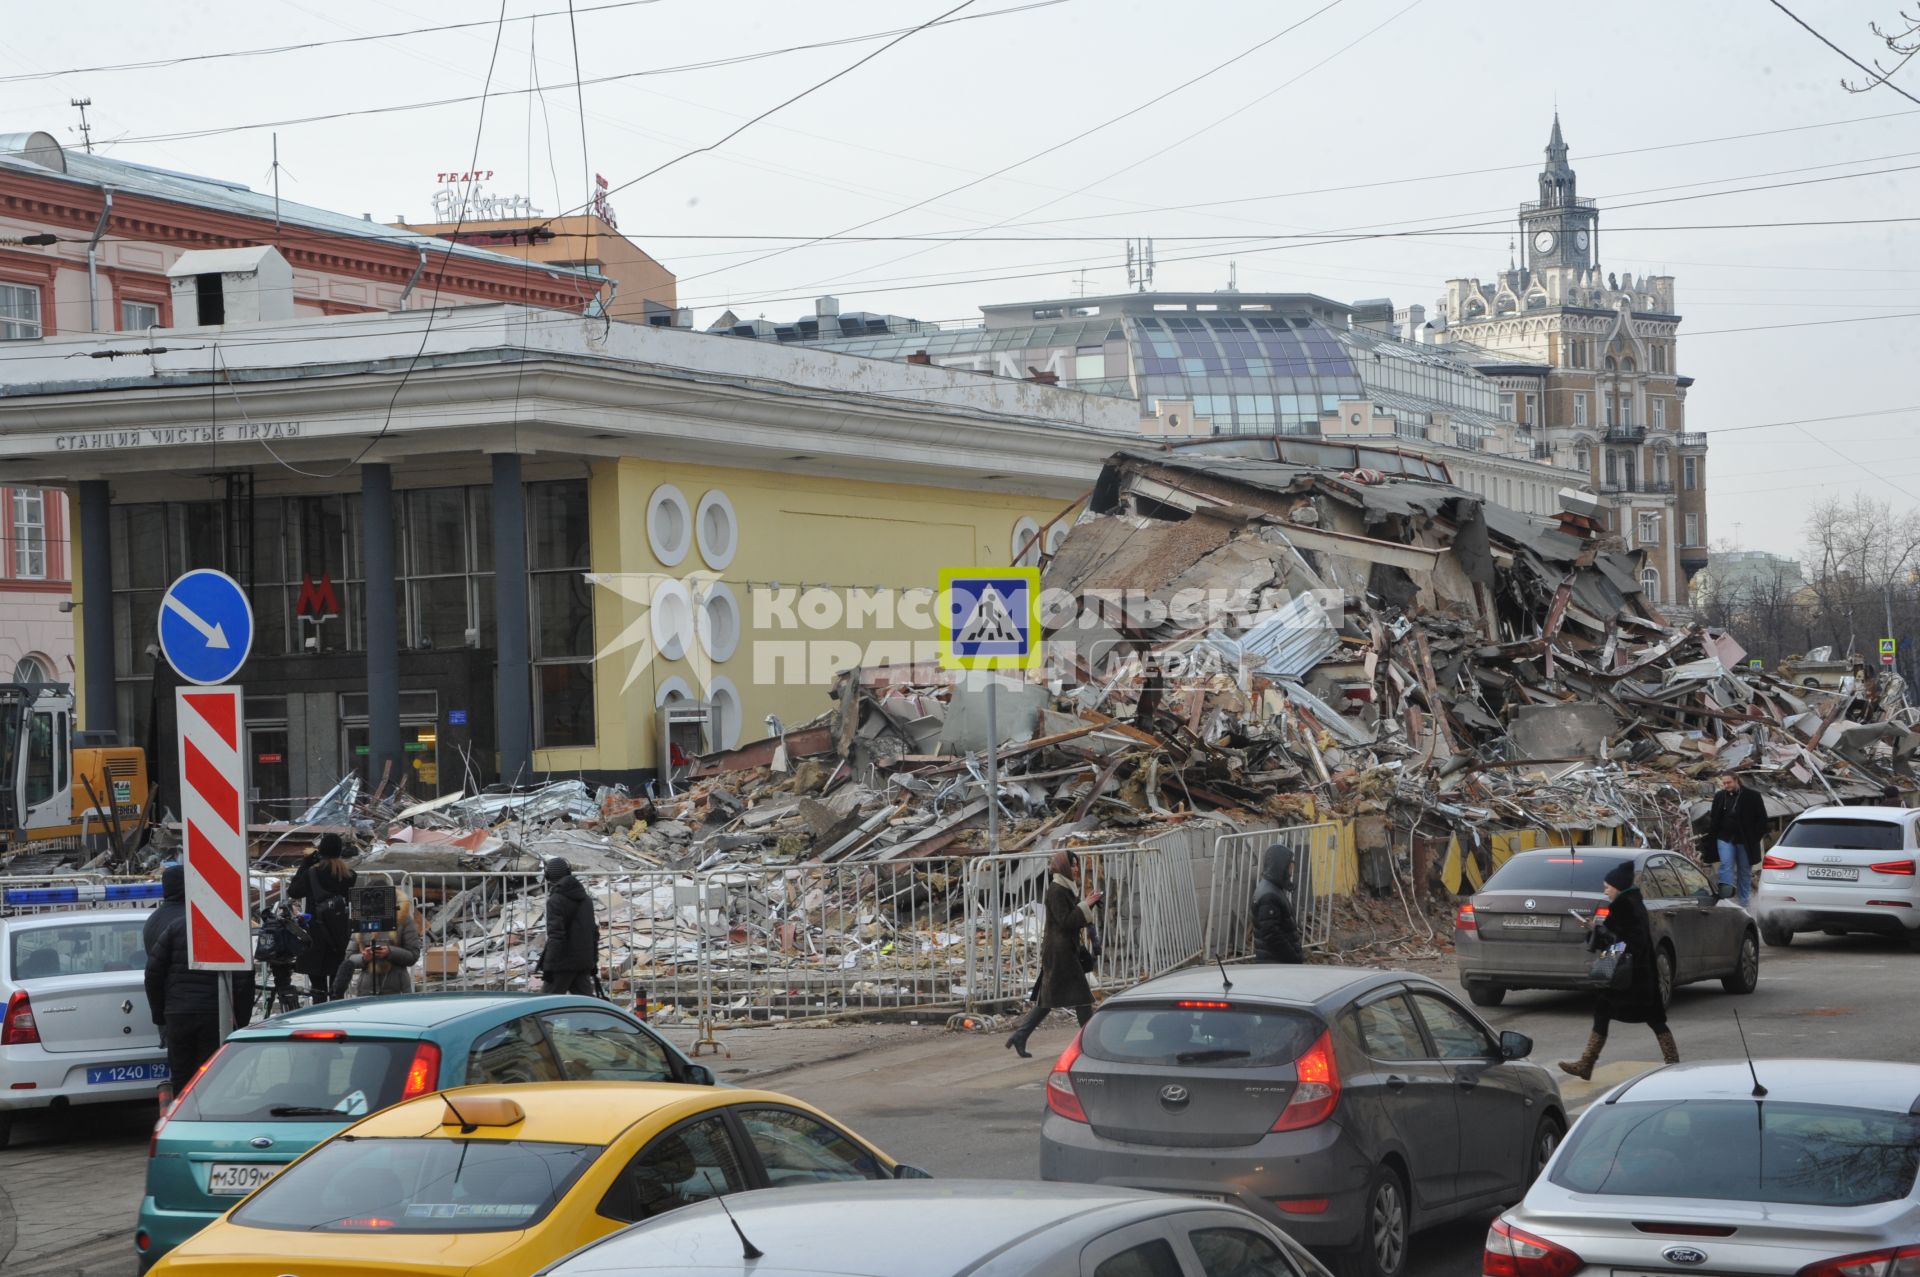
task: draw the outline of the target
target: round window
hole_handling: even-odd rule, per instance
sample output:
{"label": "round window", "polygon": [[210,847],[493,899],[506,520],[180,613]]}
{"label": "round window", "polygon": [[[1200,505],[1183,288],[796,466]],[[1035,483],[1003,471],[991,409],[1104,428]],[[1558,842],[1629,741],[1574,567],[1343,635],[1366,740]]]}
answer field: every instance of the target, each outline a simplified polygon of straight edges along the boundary
{"label": "round window", "polygon": [[656,708],[663,708],[673,703],[693,699],[690,687],[684,680],[676,676],[662,681],[656,689]]}
{"label": "round window", "polygon": [[1021,517],[1014,526],[1011,547],[1011,561],[1016,566],[1033,566],[1038,562],[1040,547],[1038,522],[1030,517]]}
{"label": "round window", "polygon": [[737,518],[731,502],[724,492],[716,489],[705,492],[699,504],[696,521],[696,533],[701,556],[712,569],[723,569],[733,561],[738,545]]}
{"label": "round window", "polygon": [[743,707],[740,695],[734,683],[724,676],[714,676],[708,683],[707,696],[712,705],[718,733],[720,749],[734,749],[739,743],[743,719]]}
{"label": "round window", "polygon": [[1070,529],[1070,525],[1066,520],[1055,522],[1049,529],[1045,538],[1045,545],[1046,553],[1050,556],[1056,554],[1066,539]]}
{"label": "round window", "polygon": [[650,608],[650,627],[655,648],[660,657],[669,661],[683,659],[693,638],[694,610],[692,599],[685,585],[675,580],[663,580],[655,587]]}
{"label": "round window", "polygon": [[724,582],[712,581],[701,585],[701,603],[697,618],[698,636],[708,658],[717,663],[730,659],[736,650],[741,634],[740,611],[734,592]]}
{"label": "round window", "polygon": [[664,484],[655,488],[649,499],[646,524],[650,549],[657,560],[665,566],[675,566],[684,559],[690,547],[693,521],[690,507],[683,493],[674,485]]}

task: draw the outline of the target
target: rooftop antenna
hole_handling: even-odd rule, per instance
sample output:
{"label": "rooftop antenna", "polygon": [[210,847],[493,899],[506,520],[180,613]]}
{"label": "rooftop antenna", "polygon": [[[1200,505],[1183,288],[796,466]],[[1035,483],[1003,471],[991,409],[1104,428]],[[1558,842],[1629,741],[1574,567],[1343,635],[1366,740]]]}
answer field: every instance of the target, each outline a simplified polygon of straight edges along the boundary
{"label": "rooftop antenna", "polygon": [[272,171],[274,210],[274,234],[277,242],[280,234],[280,185],[279,181],[280,165],[278,160],[277,131],[272,134]]}
{"label": "rooftop antenna", "polygon": [[1129,286],[1142,293],[1149,291],[1153,288],[1154,266],[1153,240],[1149,239],[1127,241],[1127,269]]}
{"label": "rooftop antenna", "polygon": [[1226,291],[1233,292],[1237,292],[1237,261],[1230,260],[1229,265],[1229,277]]}
{"label": "rooftop antenna", "polygon": [[79,130],[82,135],[84,148],[88,155],[92,153],[90,125],[86,115],[86,109],[93,104],[91,97],[70,99],[70,105],[78,109],[80,113],[80,121]]}
{"label": "rooftop antenna", "polygon": [[1736,1010],[1733,1015],[1741,1038],[1743,1051],[1753,1083],[1751,1096],[1757,1099],[1766,1097],[1769,1092],[1759,1081],[1753,1059],[1744,1031],[1744,1027]]}
{"label": "rooftop antenna", "polygon": [[1216,955],[1216,963],[1218,967],[1222,978],[1224,991],[1230,992],[1233,986],[1231,981],[1228,975],[1222,959],[1219,955]]}
{"label": "rooftop antenna", "polygon": [[725,1201],[725,1193],[715,1181],[711,1170],[704,1170],[703,1174],[716,1195],[713,1200],[719,1203],[741,1243],[743,1258],[749,1261],[764,1257],[764,1253],[752,1244],[743,1231]]}

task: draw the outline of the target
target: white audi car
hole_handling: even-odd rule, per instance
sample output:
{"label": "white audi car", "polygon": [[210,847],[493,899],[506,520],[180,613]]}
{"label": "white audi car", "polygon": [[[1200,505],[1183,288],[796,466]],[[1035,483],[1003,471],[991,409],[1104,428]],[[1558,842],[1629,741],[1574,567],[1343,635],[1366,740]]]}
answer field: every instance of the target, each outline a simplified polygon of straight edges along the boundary
{"label": "white audi car", "polygon": [[152,911],[126,908],[38,914],[0,918],[0,1073],[0,1148],[10,1140],[15,1117],[25,1110],[151,1098],[167,1076],[164,1051],[145,998],[142,928]]}
{"label": "white audi car", "polygon": [[1811,809],[1796,817],[1763,859],[1753,906],[1763,940],[1774,948],[1790,944],[1795,933],[1817,931],[1832,935],[1862,932],[1901,938],[1920,952],[1920,875],[1915,874],[1920,855],[1920,811],[1896,807],[1824,807]]}
{"label": "white audi car", "polygon": [[1521,1204],[1497,1218],[1489,1233],[1482,1265],[1485,1277],[1680,1277],[1684,1274],[1740,1274],[1746,1277],[1904,1277],[1920,1269],[1920,1065],[1866,1060],[1773,1059],[1680,1064],[1653,1071],[1615,1088],[1582,1115]]}

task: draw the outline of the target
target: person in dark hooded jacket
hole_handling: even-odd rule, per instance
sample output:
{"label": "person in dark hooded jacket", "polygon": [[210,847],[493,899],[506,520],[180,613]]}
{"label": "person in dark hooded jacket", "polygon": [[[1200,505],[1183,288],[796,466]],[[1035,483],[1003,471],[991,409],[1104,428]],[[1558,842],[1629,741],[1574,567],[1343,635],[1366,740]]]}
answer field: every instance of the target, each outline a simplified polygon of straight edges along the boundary
{"label": "person in dark hooded jacket", "polygon": [[353,936],[348,895],[358,877],[349,863],[355,851],[338,833],[323,833],[315,850],[300,862],[288,888],[289,897],[303,901],[307,916],[309,945],[294,967],[308,976],[313,1003],[323,1003],[331,997],[331,986]]}
{"label": "person in dark hooded jacket", "polygon": [[1266,963],[1299,964],[1304,962],[1304,951],[1299,937],[1293,905],[1293,886],[1294,850],[1276,843],[1264,852],[1261,878],[1257,884],[1253,907],[1254,957],[1256,961]]}
{"label": "person in dark hooded jacket", "polygon": [[[219,983],[222,973],[190,968],[184,867],[176,864],[167,866],[162,872],[163,902],[143,925],[143,942],[146,953],[145,990],[152,1022],[161,1029],[167,1051],[170,1078],[176,1089],[182,1087],[221,1044],[219,1021]],[[233,972],[232,1003],[235,1027],[249,1023],[254,995],[253,972]]]}
{"label": "person in dark hooded jacket", "polygon": [[1602,989],[1596,996],[1591,1033],[1585,1051],[1577,1061],[1560,1061],[1560,1070],[1587,1081],[1606,1042],[1612,1021],[1647,1024],[1654,1032],[1665,1064],[1679,1063],[1678,1047],[1669,1029],[1659,983],[1657,956],[1645,903],[1634,879],[1635,863],[1625,860],[1607,872],[1603,880],[1609,903],[1605,920],[1590,922],[1589,950],[1600,951],[1622,943],[1631,966],[1631,984],[1624,990]]}
{"label": "person in dark hooded jacket", "polygon": [[574,875],[568,862],[558,856],[547,859],[542,870],[548,887],[545,921],[546,940],[537,970],[542,977],[545,993],[593,994],[593,978],[598,966],[598,930],[591,896]]}

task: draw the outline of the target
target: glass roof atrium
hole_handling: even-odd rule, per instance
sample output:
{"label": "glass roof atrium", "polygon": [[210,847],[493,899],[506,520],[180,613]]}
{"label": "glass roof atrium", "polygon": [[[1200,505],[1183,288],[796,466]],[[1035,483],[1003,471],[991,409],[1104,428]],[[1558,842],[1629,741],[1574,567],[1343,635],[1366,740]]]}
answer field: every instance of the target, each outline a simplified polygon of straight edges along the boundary
{"label": "glass roof atrium", "polygon": [[1215,434],[1318,434],[1323,416],[1337,412],[1342,402],[1371,401],[1409,426],[1428,425],[1435,414],[1447,415],[1457,432],[1491,428],[1498,420],[1500,394],[1490,379],[1443,350],[1400,340],[1385,332],[1351,326],[1352,308],[1311,294],[1138,294],[986,307],[983,325],[947,328],[892,316],[827,312],[788,325],[721,323],[714,331],[819,346],[855,356],[901,360],[924,353],[928,362],[1020,379],[1051,372],[1062,384],[1093,393],[1140,399],[1147,413],[1159,413],[1162,401],[1191,405],[1194,418],[1211,420]]}

